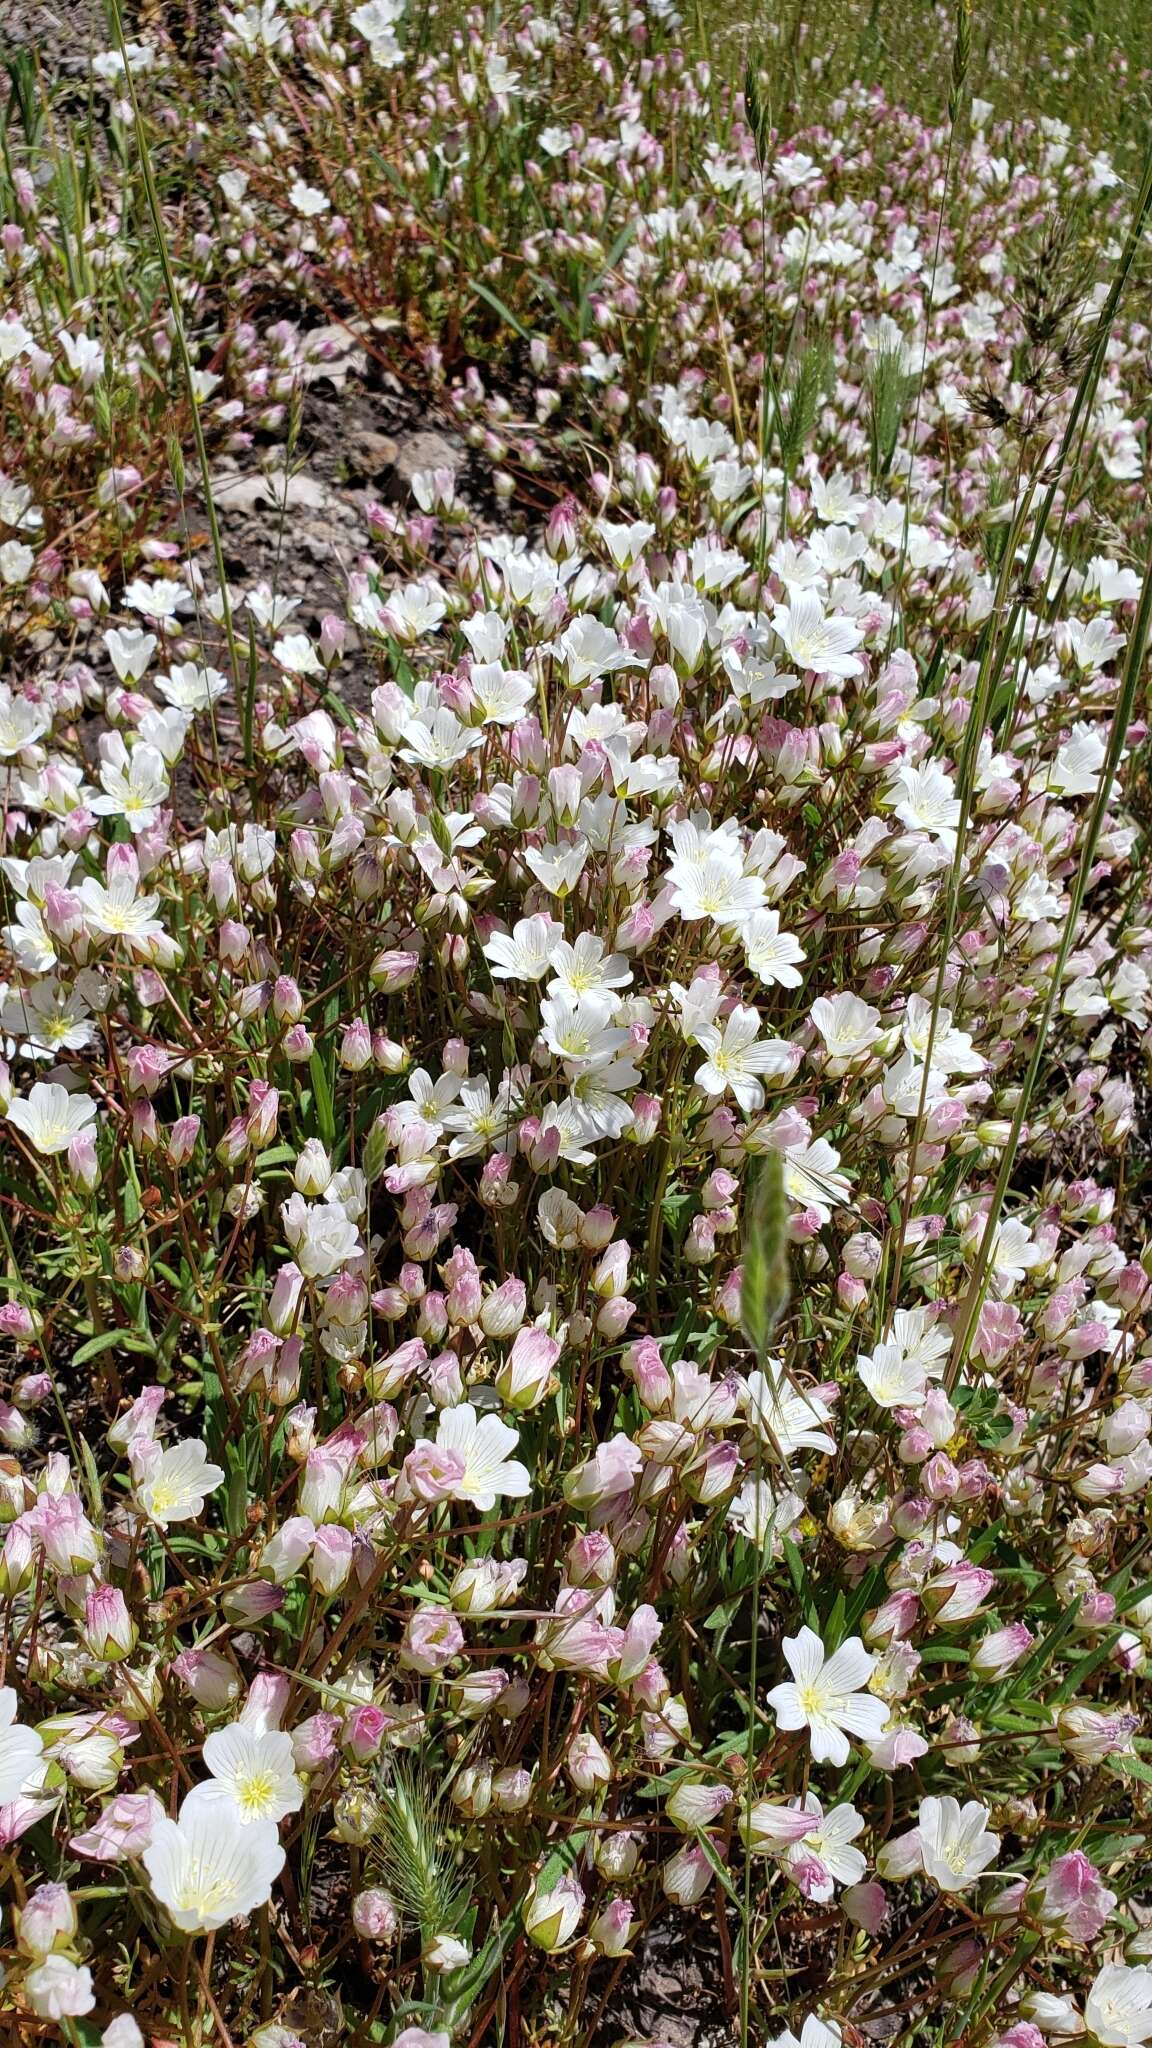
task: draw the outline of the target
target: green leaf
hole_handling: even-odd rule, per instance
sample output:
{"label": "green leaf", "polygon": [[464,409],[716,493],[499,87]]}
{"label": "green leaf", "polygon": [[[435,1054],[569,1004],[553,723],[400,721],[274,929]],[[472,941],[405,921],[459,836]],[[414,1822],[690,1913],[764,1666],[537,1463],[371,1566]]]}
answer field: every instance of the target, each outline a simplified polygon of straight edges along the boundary
{"label": "green leaf", "polygon": [[247,1475],[242,1460],[233,1467],[228,1480],[225,1504],[225,1525],[230,1539],[236,1539],[242,1534],[246,1525],[249,1490]]}
{"label": "green leaf", "polygon": [[310,1074],[319,1136],[326,1147],[331,1148],[335,1142],[336,1128],[332,1094],[324,1062],[319,1051],[313,1051],[310,1061]]}
{"label": "green leaf", "polygon": [[83,1343],[73,1355],[72,1362],[73,1366],[81,1365],[111,1349],[118,1348],[132,1353],[154,1355],[155,1347],[151,1341],[143,1339],[135,1332],[120,1327],[100,1333]]}
{"label": "green leaf", "polygon": [[481,298],[523,339],[530,342],[533,336],[500,298],[488,286],[476,279],[470,279],[471,289]]}
{"label": "green leaf", "polygon": [[697,1830],[695,1837],[696,1844],[702,1849],[705,1857],[724,1890],[738,1908],[742,1909],[743,1903],[730,1874],[707,1833]]}

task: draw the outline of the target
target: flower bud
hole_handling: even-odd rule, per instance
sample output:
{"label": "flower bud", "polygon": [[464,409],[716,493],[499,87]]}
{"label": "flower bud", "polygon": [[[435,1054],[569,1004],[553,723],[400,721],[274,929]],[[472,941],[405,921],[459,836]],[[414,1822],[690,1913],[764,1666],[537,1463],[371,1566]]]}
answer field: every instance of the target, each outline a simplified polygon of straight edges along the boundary
{"label": "flower bud", "polygon": [[371,1888],[357,1894],[352,1903],[351,1915],[354,1928],[363,1939],[386,1943],[394,1938],[398,1925],[398,1916],[393,1901],[387,1892],[380,1888]]}
{"label": "flower bud", "polygon": [[31,1893],[17,1917],[18,1943],[23,1953],[38,1962],[55,1950],[70,1947],[79,1928],[76,1908],[66,1885],[59,1883],[44,1883]]}
{"label": "flower bud", "polygon": [[523,1921],[524,1931],[532,1942],[546,1952],[554,1952],[572,1939],[579,1925],[584,1909],[585,1895],[575,1876],[566,1873],[550,1890],[541,1890],[539,1878],[535,1881],[524,1911]]}

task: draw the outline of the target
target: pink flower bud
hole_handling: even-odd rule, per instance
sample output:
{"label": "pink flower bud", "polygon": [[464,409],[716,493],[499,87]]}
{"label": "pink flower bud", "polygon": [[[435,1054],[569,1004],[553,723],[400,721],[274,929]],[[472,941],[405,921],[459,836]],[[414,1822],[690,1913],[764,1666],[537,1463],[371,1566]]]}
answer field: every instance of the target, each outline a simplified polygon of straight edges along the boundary
{"label": "pink flower bud", "polygon": [[298,1724],[291,1734],[294,1764],[300,1772],[311,1775],[327,1769],[335,1759],[341,1726],[340,1716],[330,1712],[318,1712]]}
{"label": "pink flower bud", "polygon": [[355,1929],[362,1939],[379,1942],[388,1942],[394,1938],[398,1927],[397,1911],[389,1894],[379,1887],[360,1892],[354,1899],[352,1906],[352,1921]]}
{"label": "pink flower bud", "polygon": [[99,1584],[87,1595],[84,1610],[83,1634],[86,1645],[99,1661],[118,1661],[131,1655],[137,1641],[137,1629],[129,1614],[123,1593],[109,1584]]}
{"label": "pink flower bud", "polygon": [[367,1023],[361,1018],[356,1018],[345,1026],[340,1045],[338,1057],[340,1066],[349,1072],[358,1073],[368,1066],[372,1058],[371,1036]]}
{"label": "pink flower bud", "polygon": [[605,1905],[588,1926],[588,1939],[599,1955],[615,1957],[625,1954],[635,1916],[632,1901],[618,1897]]}
{"label": "pink flower bud", "polygon": [[883,1885],[870,1881],[851,1886],[842,1893],[840,1904],[847,1918],[869,1935],[876,1935],[888,1913],[887,1897]]}

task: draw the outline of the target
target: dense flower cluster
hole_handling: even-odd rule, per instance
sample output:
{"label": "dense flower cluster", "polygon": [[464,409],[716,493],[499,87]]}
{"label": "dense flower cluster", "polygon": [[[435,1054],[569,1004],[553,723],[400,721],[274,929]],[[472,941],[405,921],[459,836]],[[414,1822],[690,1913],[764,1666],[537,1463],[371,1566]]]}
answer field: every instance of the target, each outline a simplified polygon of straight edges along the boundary
{"label": "dense flower cluster", "polygon": [[[0,276],[0,617],[14,660],[1,694],[5,1177],[0,1430],[0,1846],[14,1885],[0,2005],[126,2048],[190,2012],[251,2048],[295,2048],[294,1993],[334,1986],[402,2048],[482,2040],[498,2004],[589,2040],[651,1926],[684,1914],[753,2042],[832,2048],[894,2009],[973,2043],[1135,2048],[1152,2038],[1152,1943],[1144,1903],[1152,1594],[1144,1505],[1152,1471],[1152,1292],[1130,1157],[1152,1039],[1152,927],[1143,836],[1146,333],[1118,292],[1142,226],[1122,170],[1051,123],[1000,128],[983,101],[937,131],[861,92],[788,144],[681,55],[667,9],[519,12],[505,29],[417,30],[394,0],[337,8],[262,4],[224,10],[217,69],[248,117],[249,169],[214,164],[216,220],[185,248],[175,311],[105,201],[80,235],[63,319],[53,195],[17,166]],[[332,303],[360,340],[398,324],[423,305],[422,370],[481,473],[418,469],[405,502],[367,507],[374,548],[348,563],[346,608],[311,626],[298,601],[201,545],[188,444],[132,465],[115,422],[179,404],[183,345],[202,436],[237,460],[271,437],[283,476]],[[122,153],[176,125],[165,52],[141,42],[95,65]],[[104,278],[119,279],[122,333],[98,317]],[[513,228],[484,226],[499,188]]]}

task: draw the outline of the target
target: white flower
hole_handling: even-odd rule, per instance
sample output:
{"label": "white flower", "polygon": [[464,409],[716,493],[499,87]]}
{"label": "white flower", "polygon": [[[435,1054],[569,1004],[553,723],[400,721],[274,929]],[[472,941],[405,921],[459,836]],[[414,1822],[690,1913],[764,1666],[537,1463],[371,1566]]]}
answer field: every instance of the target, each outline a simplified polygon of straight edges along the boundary
{"label": "white flower", "polygon": [[306,1277],[328,1277],[354,1258],[360,1249],[359,1234],[339,1202],[332,1200],[310,1203],[300,1194],[295,1194],[281,1205],[285,1237],[291,1248],[297,1265]]}
{"label": "white flower", "polygon": [[155,1454],[154,1446],[144,1465],[144,1475],[135,1488],[137,1502],[148,1518],[162,1525],[196,1518],[202,1512],[205,1497],[222,1483],[226,1475],[222,1469],[209,1462],[205,1445],[200,1439],[184,1439]]}
{"label": "white flower", "polygon": [[531,679],[522,671],[505,669],[500,662],[473,664],[470,674],[471,691],[476,705],[482,715],[482,724],[514,725],[535,694]]}
{"label": "white flower", "polygon": [[760,1018],[754,1007],[736,1005],[721,1026],[705,1025],[696,1033],[696,1042],[708,1057],[694,1074],[695,1083],[708,1097],[718,1097],[730,1091],[747,1115],[761,1108],[765,1097],[759,1074],[786,1074],[792,1066],[791,1048],[786,1041],[759,1038]]}
{"label": "white flower", "polygon": [[227,679],[220,670],[192,662],[186,662],[172,667],[168,674],[158,676],[155,680],[157,688],[168,703],[175,708],[194,713],[206,710],[223,696],[228,688]]}
{"label": "white flower", "polygon": [[47,732],[51,721],[45,709],[0,683],[0,759],[8,759],[19,753]]}
{"label": "white flower", "polygon": [[95,1035],[87,1007],[78,991],[65,989],[49,976],[27,988],[12,990],[0,1008],[0,1022],[5,1030],[14,1033],[27,1057],[55,1059],[61,1051],[84,1049]]}
{"label": "white flower", "polygon": [[895,816],[911,830],[928,832],[950,851],[955,849],[962,807],[953,782],[936,761],[929,760],[918,766],[902,764],[897,771],[894,788],[901,793],[894,805]]}
{"label": "white flower", "polygon": [[784,1157],[784,1188],[788,1198],[802,1208],[814,1210],[822,1224],[829,1222],[833,1207],[848,1200],[850,1190],[848,1178],[839,1171],[840,1155],[826,1138],[818,1138],[807,1144],[787,1148]]}
{"label": "white flower", "polygon": [[453,1485],[452,1498],[468,1501],[483,1512],[491,1509],[499,1496],[522,1497],[531,1492],[531,1478],[525,1466],[507,1456],[518,1445],[518,1433],[494,1414],[479,1416],[473,1404],[465,1403],[441,1411],[436,1441],[438,1448],[456,1452],[465,1465],[462,1478]]}
{"label": "white flower", "polygon": [[955,1797],[928,1797],[921,1802],[917,1829],[924,1872],[944,1891],[953,1892],[970,1887],[993,1861],[1000,1847],[1000,1838],[987,1830],[988,1809],[974,1799],[961,1807]]}
{"label": "white flower", "polygon": [[563,926],[544,913],[517,920],[511,933],[494,932],[482,948],[494,980],[510,980],[539,981],[548,970],[563,934]]}
{"label": "white flower", "polygon": [[624,666],[635,664],[636,658],[618,639],[610,629],[593,618],[584,615],[576,618],[564,629],[557,644],[558,650],[564,659],[570,684],[575,688]]}
{"label": "white flower", "polygon": [[[38,2016],[58,2020],[82,2016],[92,2011],[95,2001],[90,1968],[79,1966],[64,1954],[51,1954],[26,1973],[23,1982],[24,1991],[33,2010]],[[68,2038],[75,2038],[71,2030]]]}
{"label": "white flower", "polygon": [[818,1798],[810,1792],[804,1799],[801,1811],[812,1819],[809,1829],[799,1840],[789,1843],[783,1860],[805,1896],[817,1902],[824,1902],[832,1897],[835,1884],[852,1885],[861,1880],[866,1868],[866,1859],[860,1851],[850,1846],[865,1827],[864,1817],[850,1804],[840,1804],[825,1813]]}
{"label": "white flower", "polygon": [[188,1797],[176,1822],[165,1816],[156,1820],[150,1843],[141,1855],[154,1896],[167,1910],[176,1928],[189,1933],[212,1931],[266,1903],[285,1859],[274,1822],[262,1819],[244,1827],[226,1819],[218,1806]]}
{"label": "white flower", "polygon": [[572,945],[563,939],[556,944],[550,960],[552,977],[547,986],[549,996],[565,996],[574,1002],[590,995],[597,995],[629,985],[632,981],[632,973],[623,954],[607,954],[604,942],[593,933],[581,932]]}
{"label": "white flower", "polygon": [[117,873],[106,887],[91,875],[80,882],[78,891],[84,910],[86,924],[94,931],[127,940],[130,951],[148,954],[165,934],[154,914],[159,904],[159,896],[154,894],[139,895],[131,875]]}
{"label": "white flower", "polygon": [[673,905],[685,920],[708,918],[720,926],[743,925],[765,902],[765,885],[761,876],[745,874],[738,838],[729,832],[702,833],[687,820],[674,825],[671,832],[675,853],[667,875]]}
{"label": "white flower", "polygon": [[772,1379],[758,1369],[749,1374],[746,1383],[746,1408],[750,1424],[787,1460],[797,1449],[808,1448],[831,1454],[837,1448],[828,1428],[828,1411],[817,1399],[801,1389],[792,1387],[775,1367]]}
{"label": "white flower", "polygon": [[309,185],[299,178],[295,178],[289,189],[288,196],[293,208],[305,218],[313,218],[329,210],[331,203],[328,197],[318,188]]}
{"label": "white flower", "polygon": [[952,1336],[946,1325],[937,1322],[928,1308],[896,1309],[892,1319],[892,1340],[899,1345],[906,1358],[913,1363],[930,1379],[939,1377],[943,1361],[949,1354],[952,1344]]}
{"label": "white flower", "polygon": [[57,1082],[36,1082],[27,1097],[13,1099],[6,1115],[42,1155],[51,1156],[66,1151],[73,1137],[93,1121],[97,1112],[97,1104],[87,1094],[72,1094]]}
{"label": "white flower", "polygon": [[169,782],[163,757],[155,748],[140,742],[129,753],[118,733],[106,737],[101,745],[102,758],[99,777],[103,794],[90,796],[87,807],[96,815],[123,816],[134,834],[147,830],[155,824],[169,792]]}
{"label": "white flower", "polygon": [[803,949],[793,934],[781,931],[779,913],[770,908],[754,912],[741,929],[741,937],[749,970],[765,985],[777,984],[788,987],[800,987],[802,976],[797,964],[805,960]]}
{"label": "white flower", "polygon": [[876,1344],[873,1353],[859,1356],[856,1365],[857,1374],[877,1405],[885,1409],[920,1406],[926,1398],[927,1386],[923,1368],[915,1359],[907,1357],[898,1342],[886,1340]]}
{"label": "white flower", "polygon": [[10,540],[0,545],[0,583],[11,587],[26,581],[32,570],[35,560],[35,550],[18,540]]}
{"label": "white flower", "polygon": [[1048,768],[1046,786],[1049,791],[1064,796],[1090,795],[1096,792],[1107,751],[1106,739],[1098,727],[1086,722],[1079,722],[1073,726],[1071,737],[1059,746],[1055,760]]}
{"label": "white flower", "polygon": [[35,1729],[18,1724],[15,1719],[18,1703],[15,1689],[3,1686],[0,1690],[0,1806],[7,1805],[18,1798],[26,1781],[39,1761],[43,1747],[42,1737]]}
{"label": "white flower", "polygon": [[1045,1256],[1044,1248],[1032,1239],[1025,1225],[1019,1218],[1011,1217],[1001,1221],[997,1226],[991,1258],[991,1262],[999,1295],[1007,1297],[1029,1270],[1043,1263]]}
{"label": "white flower", "polygon": [[811,1007],[810,1016],[826,1045],[830,1074],[843,1072],[847,1064],[869,1052],[881,1034],[882,1020],[878,1010],[850,992],[841,992],[829,997],[818,997]]}
{"label": "white flower", "polygon": [[574,1003],[565,995],[549,996],[541,1005],[542,1036],[548,1048],[567,1063],[583,1067],[602,1067],[608,1065],[628,1042],[628,1031],[612,1027],[610,1021],[618,1006],[618,1000],[609,991],[596,995],[591,994]]}
{"label": "white flower", "polygon": [[261,1821],[278,1822],[303,1804],[304,1788],[295,1770],[292,1740],[286,1732],[275,1730],[261,1732],[239,1721],[209,1734],[203,1746],[204,1761],[212,1775],[209,1782],[198,1785],[186,1798],[184,1811],[188,1812],[194,1802],[216,1807],[222,1827],[232,1820],[245,1827]]}
{"label": "white flower", "polygon": [[819,1635],[804,1626],[796,1637],[784,1637],[782,1649],[794,1680],[777,1686],[767,1696],[782,1730],[809,1729],[813,1761],[829,1761],[841,1767],[849,1759],[850,1747],[845,1731],[866,1739],[880,1734],[889,1717],[888,1705],[863,1691],[876,1662],[857,1637],[849,1638],[828,1658]]}
{"label": "white flower", "polygon": [[1112,1963],[1100,1969],[1087,1995],[1084,2016],[1088,2033],[1105,2048],[1137,2048],[1152,2037],[1152,1967],[1130,1967],[1121,1963]]}
{"label": "white flower", "polygon": [[781,2035],[766,2044],[766,2048],[841,2048],[842,2036],[839,2026],[834,2022],[826,2023],[814,2015],[810,2015],[804,2020],[799,2040],[791,2030],[786,2028]]}
{"label": "white flower", "polygon": [[792,604],[775,607],[773,625],[797,667],[817,674],[845,678],[860,674],[863,665],[853,652],[863,638],[862,631],[846,618],[826,616],[820,596],[812,590],[804,590],[794,594]]}

